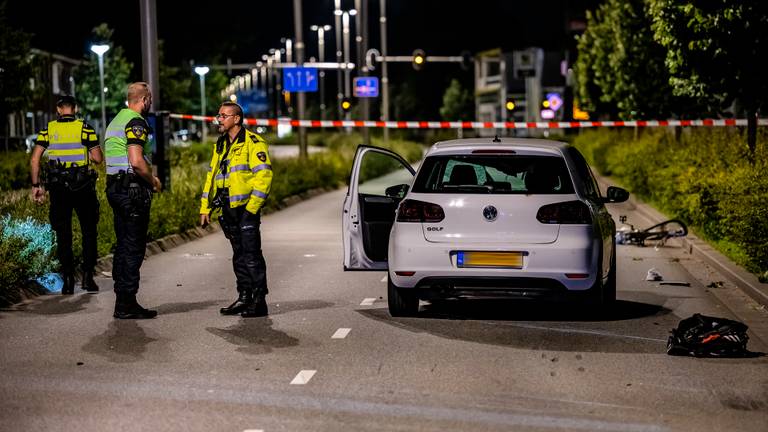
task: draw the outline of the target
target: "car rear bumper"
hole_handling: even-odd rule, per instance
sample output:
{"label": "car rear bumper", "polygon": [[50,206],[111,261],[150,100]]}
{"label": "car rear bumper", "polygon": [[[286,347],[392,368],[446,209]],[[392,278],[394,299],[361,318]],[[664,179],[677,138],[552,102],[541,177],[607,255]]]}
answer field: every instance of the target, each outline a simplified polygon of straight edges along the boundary
{"label": "car rear bumper", "polygon": [[[582,232],[576,235],[561,235],[556,242],[545,244],[515,244],[463,243],[459,244],[427,242],[422,235],[420,224],[396,224],[390,235],[388,259],[389,276],[394,285],[401,288],[415,288],[426,291],[433,288],[439,291],[451,290],[455,292],[466,292],[468,296],[485,292],[503,297],[540,297],[544,296],[557,297],[559,293],[588,291],[600,280],[600,241],[592,236],[591,227],[582,227]],[[461,268],[457,266],[456,250],[471,251],[524,251],[523,268]],[[401,272],[414,272],[413,276],[405,276]]]}

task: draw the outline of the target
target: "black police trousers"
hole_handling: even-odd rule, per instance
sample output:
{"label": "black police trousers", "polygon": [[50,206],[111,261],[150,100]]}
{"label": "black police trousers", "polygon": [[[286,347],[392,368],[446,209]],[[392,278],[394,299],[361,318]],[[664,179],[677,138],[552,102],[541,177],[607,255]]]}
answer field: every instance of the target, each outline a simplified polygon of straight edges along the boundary
{"label": "black police trousers", "polygon": [[95,185],[92,184],[75,191],[64,188],[55,188],[49,191],[50,198],[49,217],[52,229],[56,232],[57,246],[57,257],[61,266],[61,271],[65,274],[74,274],[75,269],[74,256],[72,246],[72,223],[73,209],[76,214],[80,225],[82,236],[82,271],[93,271],[97,258],[97,228],[99,217],[99,204],[96,194]]}
{"label": "black police trousers", "polygon": [[233,266],[236,279],[238,294],[251,294],[255,296],[265,296],[268,292],[266,276],[266,264],[261,247],[260,224],[260,213],[254,214],[247,212],[244,205],[231,209],[227,201],[222,210],[222,215],[219,220],[225,235],[230,241],[233,251]]}
{"label": "black police trousers", "polygon": [[143,185],[131,188],[124,186],[124,182],[116,176],[108,176],[106,190],[108,201],[113,210],[116,239],[116,245],[113,255],[112,277],[114,282],[114,291],[119,294],[129,294],[134,295],[139,291],[140,269],[144,259],[150,215],[151,201],[151,191]]}

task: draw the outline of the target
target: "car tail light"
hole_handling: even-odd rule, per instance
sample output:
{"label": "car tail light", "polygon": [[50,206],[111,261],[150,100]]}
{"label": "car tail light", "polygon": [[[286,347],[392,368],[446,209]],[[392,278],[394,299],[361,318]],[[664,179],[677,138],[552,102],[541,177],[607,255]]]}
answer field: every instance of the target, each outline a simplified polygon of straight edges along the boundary
{"label": "car tail light", "polygon": [[580,201],[570,201],[566,202],[556,203],[543,206],[538,210],[536,217],[538,221],[544,224],[592,224],[592,218],[590,211],[586,204]]}
{"label": "car tail light", "polygon": [[399,207],[397,217],[397,222],[431,222],[429,223],[439,222],[443,220],[445,216],[442,207],[436,204],[420,201],[407,199],[403,201]]}

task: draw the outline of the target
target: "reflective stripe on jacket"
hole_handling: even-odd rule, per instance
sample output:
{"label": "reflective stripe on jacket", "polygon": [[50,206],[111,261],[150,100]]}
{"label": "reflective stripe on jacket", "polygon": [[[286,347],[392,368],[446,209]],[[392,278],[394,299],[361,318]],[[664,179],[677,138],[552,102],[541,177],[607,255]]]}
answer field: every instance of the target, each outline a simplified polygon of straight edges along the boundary
{"label": "reflective stripe on jacket", "polygon": [[[133,170],[129,162],[127,147],[128,138],[126,134],[126,126],[132,120],[137,118],[143,120],[143,117],[138,113],[130,109],[126,108],[121,110],[108,126],[105,135],[105,147],[106,169],[107,175],[118,174],[120,170],[127,172],[132,172]],[[147,139],[142,149],[145,157],[150,154],[151,148]]]}
{"label": "reflective stripe on jacket", "polygon": [[[202,192],[200,214],[210,214],[209,198],[213,198],[219,188],[228,188],[230,208],[246,205],[246,210],[254,214],[261,209],[270,191],[273,175],[267,144],[260,136],[242,129],[235,142],[231,144],[230,150],[226,153],[226,143],[227,137],[223,136],[219,138],[221,152],[214,150]],[[225,154],[227,162],[225,171],[221,172],[221,162]]]}
{"label": "reflective stripe on jacket", "polygon": [[89,161],[88,153],[89,149],[86,144],[94,145],[98,142],[94,131],[81,120],[73,117],[62,117],[61,119],[49,122],[47,129],[40,132],[37,138],[37,144],[47,148],[49,160],[56,160],[61,163],[67,168],[75,166],[84,166],[88,165]]}

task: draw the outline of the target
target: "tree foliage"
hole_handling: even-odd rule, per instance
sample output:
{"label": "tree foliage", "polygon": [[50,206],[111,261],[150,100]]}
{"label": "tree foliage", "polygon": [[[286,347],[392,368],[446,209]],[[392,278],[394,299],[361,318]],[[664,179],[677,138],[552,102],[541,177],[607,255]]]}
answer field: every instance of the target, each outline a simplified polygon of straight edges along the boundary
{"label": "tree foliage", "polygon": [[0,5],[0,102],[0,124],[2,128],[0,134],[4,134],[7,114],[22,109],[28,105],[32,96],[29,80],[32,75],[32,66],[29,55],[30,49],[29,45],[30,35],[14,27],[6,19],[5,9],[6,5],[3,1]]}
{"label": "tree foliage", "polygon": [[[106,44],[110,46],[110,50],[103,55],[104,67],[105,104],[107,116],[107,121],[121,109],[125,107],[126,91],[133,64],[126,59],[123,48],[112,43],[113,30],[109,28],[107,24],[101,24],[92,30],[92,44]],[[100,78],[98,56],[90,50],[84,54],[84,59],[74,72],[76,83],[77,98],[80,105],[80,109],[86,119],[92,120],[101,118],[101,109]]]}
{"label": "tree foliage", "polygon": [[461,85],[460,81],[456,79],[452,79],[450,84],[443,95],[443,104],[440,110],[440,114],[443,119],[447,121],[460,120],[464,121],[471,120],[474,116],[474,99],[470,92]]}
{"label": "tree foliage", "polygon": [[647,0],[607,0],[593,13],[587,12],[588,28],[578,41],[579,54],[575,68],[577,84],[577,95],[581,105],[590,111],[627,119],[648,118],[666,118],[673,114],[685,114],[695,108],[691,101],[672,96],[672,88],[669,83],[669,73],[664,63],[665,55],[664,48],[654,40],[651,28],[651,20],[647,13]]}

